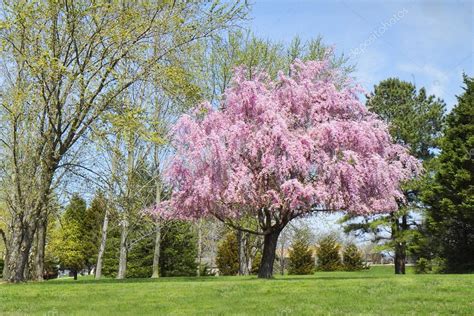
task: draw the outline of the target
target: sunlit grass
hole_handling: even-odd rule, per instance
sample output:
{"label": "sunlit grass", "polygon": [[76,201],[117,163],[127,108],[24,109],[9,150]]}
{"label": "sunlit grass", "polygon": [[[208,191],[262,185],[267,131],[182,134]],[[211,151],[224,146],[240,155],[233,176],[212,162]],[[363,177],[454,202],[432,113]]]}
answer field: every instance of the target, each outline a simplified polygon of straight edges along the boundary
{"label": "sunlit grass", "polygon": [[466,314],[474,314],[474,275],[393,275],[391,267],[375,267],[369,270],[358,272],[321,272],[308,276],[277,276],[272,280],[259,280],[255,276],[243,277],[164,278],[158,280],[146,279],[129,279],[121,281],[110,279],[95,281],[91,276],[81,277],[76,282],[69,278],[44,282],[14,285],[6,284],[0,285],[0,314],[49,314],[53,315],[72,314],[160,314],[187,315],[191,314],[210,315],[235,314],[256,315],[373,314],[381,315]]}

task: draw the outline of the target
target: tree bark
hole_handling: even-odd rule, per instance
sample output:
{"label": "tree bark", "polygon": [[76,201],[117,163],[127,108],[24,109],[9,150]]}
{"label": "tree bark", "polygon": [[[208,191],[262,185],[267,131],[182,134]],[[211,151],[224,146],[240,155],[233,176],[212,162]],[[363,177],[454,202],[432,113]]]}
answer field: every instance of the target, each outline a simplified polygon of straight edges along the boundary
{"label": "tree bark", "polygon": [[407,216],[405,215],[402,216],[402,224],[399,223],[399,218],[396,217],[394,213],[391,214],[392,220],[392,240],[395,244],[394,250],[395,252],[394,264],[395,274],[405,274],[406,248],[406,243],[399,240],[400,236],[407,227],[406,220],[407,222]]}
{"label": "tree bark", "polygon": [[[161,244],[161,223],[160,219],[157,219],[155,224],[156,226],[155,241],[154,248],[153,265],[153,269],[152,278],[159,278],[159,267]],[[158,148],[155,144],[154,156],[156,172],[155,175],[155,190],[156,188],[155,197],[155,202],[157,206],[161,201],[161,184],[159,176],[159,165]]]}
{"label": "tree bark", "polygon": [[263,252],[258,274],[258,278],[266,278],[264,279],[272,278],[273,274],[273,268],[278,238],[281,230],[275,230],[270,233],[264,236],[264,243]]}
{"label": "tree bark", "polygon": [[75,269],[73,272],[74,281],[75,280],[79,279],[78,278],[78,273]]}
{"label": "tree bark", "polygon": [[102,275],[102,271],[103,257],[105,252],[107,237],[109,218],[109,206],[106,206],[106,211],[104,217],[102,229],[101,241],[98,254],[96,267],[95,272],[95,277],[96,279],[100,279]]}
{"label": "tree bark", "polygon": [[128,227],[128,221],[124,218],[121,223],[121,235],[120,248],[119,267],[117,277],[117,279],[124,279],[126,275],[127,259],[127,249]]}
{"label": "tree bark", "polygon": [[153,266],[153,272],[151,277],[154,278],[159,278],[159,262],[160,258],[161,238],[161,224],[158,220],[156,224],[155,243],[154,247]]}
{"label": "tree bark", "polygon": [[[6,236],[4,236],[5,248],[4,264],[2,272],[3,278],[3,280],[8,280],[9,278],[8,257],[9,259],[8,250],[8,244],[6,240]],[[3,231],[2,232],[3,234]]]}
{"label": "tree bark", "polygon": [[30,223],[25,224],[21,219],[17,218],[14,223],[14,228],[12,229],[11,238],[8,255],[8,268],[9,272],[7,281],[14,283],[17,283],[25,281],[25,274],[34,237],[35,228],[36,228],[34,224]]}
{"label": "tree bark", "polygon": [[247,244],[246,233],[243,232],[239,230],[237,230],[238,251],[239,261],[239,275],[249,275],[248,262],[246,252]]}
{"label": "tree bark", "polygon": [[37,246],[34,265],[35,265],[35,280],[40,282],[44,280],[44,264],[45,252],[45,248],[47,229],[47,216],[45,213],[43,220],[41,221],[36,234],[37,242]]}
{"label": "tree bark", "polygon": [[201,275],[202,254],[202,219],[199,219],[198,228],[198,244],[197,255],[198,259],[197,270],[197,276],[200,277]]}

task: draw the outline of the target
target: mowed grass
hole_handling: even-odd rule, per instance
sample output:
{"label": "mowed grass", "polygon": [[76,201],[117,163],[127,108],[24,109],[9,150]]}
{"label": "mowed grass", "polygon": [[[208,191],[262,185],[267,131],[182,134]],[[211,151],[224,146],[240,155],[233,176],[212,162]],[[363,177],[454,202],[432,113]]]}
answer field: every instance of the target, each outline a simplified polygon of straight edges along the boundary
{"label": "mowed grass", "polygon": [[129,279],[121,281],[110,279],[96,281],[87,276],[75,281],[70,279],[54,280],[41,283],[15,284],[0,284],[0,314],[79,315],[101,314],[106,315],[127,314],[131,315],[154,314],[193,315],[318,315],[353,315],[357,314],[392,315],[474,315],[474,275],[393,275],[392,267],[374,267],[369,270],[358,272],[321,272],[308,276],[277,276],[271,280],[260,280],[253,276],[247,277],[162,278],[158,280],[144,279]]}

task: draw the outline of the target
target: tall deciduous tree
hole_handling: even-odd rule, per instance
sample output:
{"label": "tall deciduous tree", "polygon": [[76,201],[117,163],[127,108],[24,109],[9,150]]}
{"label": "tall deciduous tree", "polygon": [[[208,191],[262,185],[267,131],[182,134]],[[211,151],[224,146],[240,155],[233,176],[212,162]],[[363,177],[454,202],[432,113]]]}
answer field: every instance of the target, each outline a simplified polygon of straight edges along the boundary
{"label": "tall deciduous tree", "polygon": [[431,240],[429,250],[434,256],[438,256],[446,260],[444,269],[448,272],[474,272],[474,183],[473,179],[474,171],[474,78],[464,75],[464,93],[458,97],[458,103],[447,117],[447,124],[444,136],[441,141],[441,153],[437,159],[435,167],[434,177],[430,177],[423,191],[423,201],[427,206],[427,234]]}
{"label": "tall deciduous tree", "polygon": [[[251,80],[247,80],[243,69],[237,70],[231,86],[226,91],[221,110],[213,110],[205,103],[192,114],[183,116],[176,126],[173,141],[177,151],[167,173],[174,189],[171,200],[160,203],[154,211],[160,215],[178,218],[200,217],[212,215],[234,228],[264,236],[264,247],[258,277],[267,278],[272,276],[276,245],[281,230],[294,218],[315,212],[346,210],[354,213],[389,212],[397,209],[397,199],[404,199],[399,184],[419,171],[419,162],[409,155],[405,147],[392,143],[387,126],[364,107],[356,97],[357,89],[342,78],[340,72],[332,68],[328,57],[321,61],[299,62],[293,63],[289,77],[281,72],[276,80],[271,80],[265,73],[261,73]],[[255,219],[259,229],[251,229],[236,220],[245,217]]]}
{"label": "tall deciduous tree", "polygon": [[[8,236],[8,255],[7,262],[9,273],[6,277],[10,282],[18,282],[24,279],[28,259],[38,225],[43,225],[44,211],[56,182],[61,180],[60,172],[71,170],[73,153],[99,117],[118,102],[123,92],[160,70],[163,65],[172,62],[166,58],[171,54],[229,25],[233,21],[242,18],[244,10],[240,2],[221,4],[217,2],[197,1],[178,2],[174,1],[81,1],[3,1],[1,5],[0,33],[2,74],[1,109],[1,158],[6,160],[4,178],[6,186],[1,198],[7,201],[13,215]],[[154,47],[160,47],[156,54]]]}

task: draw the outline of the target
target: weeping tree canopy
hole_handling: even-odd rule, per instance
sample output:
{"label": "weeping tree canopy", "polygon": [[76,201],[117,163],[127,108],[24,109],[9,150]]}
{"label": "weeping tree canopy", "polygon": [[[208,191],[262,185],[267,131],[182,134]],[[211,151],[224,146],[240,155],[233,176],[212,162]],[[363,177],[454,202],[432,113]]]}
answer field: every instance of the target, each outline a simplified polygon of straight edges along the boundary
{"label": "weeping tree canopy", "polygon": [[[295,62],[291,67],[290,75],[280,73],[274,81],[263,71],[252,79],[246,79],[244,67],[236,70],[230,87],[226,89],[220,110],[214,110],[206,102],[191,113],[181,117],[174,130],[173,138],[176,154],[167,172],[170,184],[174,189],[171,199],[158,204],[154,212],[162,216],[176,218],[193,218],[212,215],[234,228],[265,236],[264,252],[259,277],[271,277],[277,237],[280,231],[294,218],[318,211],[332,211],[345,210],[359,215],[397,210],[397,201],[404,198],[399,184],[420,172],[420,165],[404,146],[393,143],[386,124],[364,107],[357,98],[357,88],[342,77],[340,72],[331,67],[329,54],[321,61]],[[237,220],[243,217],[255,218],[260,229],[255,230],[242,226]]]}

